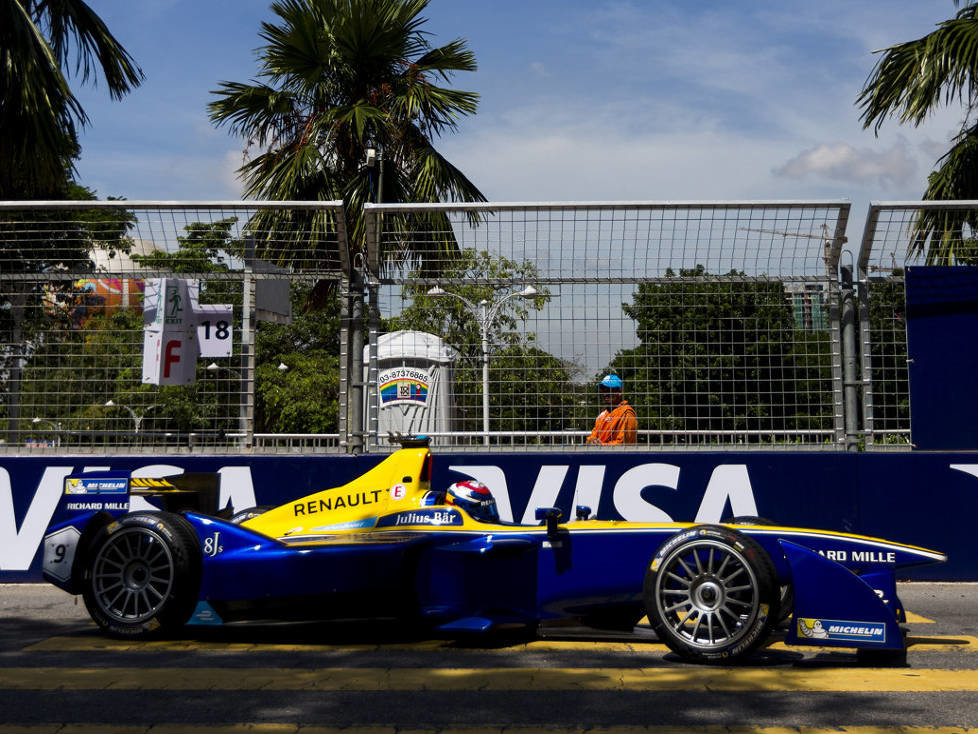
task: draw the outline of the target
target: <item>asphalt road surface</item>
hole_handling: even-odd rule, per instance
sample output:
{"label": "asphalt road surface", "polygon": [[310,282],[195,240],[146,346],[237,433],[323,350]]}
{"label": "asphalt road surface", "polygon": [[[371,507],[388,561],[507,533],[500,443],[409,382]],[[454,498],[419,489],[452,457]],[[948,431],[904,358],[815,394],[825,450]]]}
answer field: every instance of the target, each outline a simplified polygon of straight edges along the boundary
{"label": "asphalt road surface", "polygon": [[978,732],[978,584],[920,584],[900,584],[900,594],[910,615],[907,663],[859,659],[854,651],[816,652],[775,643],[746,664],[734,667],[695,666],[681,662],[640,625],[633,634],[596,634],[581,628],[555,628],[531,639],[482,637],[459,640],[425,637],[388,623],[191,628],[182,639],[148,642],[117,641],[103,637],[91,624],[80,600],[45,585],[0,585],[0,734],[113,732],[117,734],[254,731],[272,734],[476,732],[593,732],[597,734],[679,731],[702,732],[909,732]]}

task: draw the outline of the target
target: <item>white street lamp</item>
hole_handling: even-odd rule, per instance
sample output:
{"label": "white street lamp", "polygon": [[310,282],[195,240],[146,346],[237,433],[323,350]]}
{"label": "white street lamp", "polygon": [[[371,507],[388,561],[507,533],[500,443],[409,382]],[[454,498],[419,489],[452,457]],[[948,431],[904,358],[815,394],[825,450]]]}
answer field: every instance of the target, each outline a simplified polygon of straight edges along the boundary
{"label": "white street lamp", "polygon": [[445,290],[438,286],[434,286],[427,291],[427,295],[433,297],[454,297],[461,301],[479,325],[481,335],[483,424],[484,444],[489,446],[489,331],[502,305],[514,298],[530,299],[540,295],[537,289],[531,285],[527,285],[522,290],[510,293],[491,304],[483,298],[477,305],[459,294]]}
{"label": "white street lamp", "polygon": [[110,399],[103,405],[106,407],[116,407],[121,408],[127,411],[134,422],[134,433],[138,434],[140,432],[141,424],[149,411],[160,406],[159,404],[152,404],[143,409],[142,414],[138,414],[130,407],[126,405],[117,403]]}

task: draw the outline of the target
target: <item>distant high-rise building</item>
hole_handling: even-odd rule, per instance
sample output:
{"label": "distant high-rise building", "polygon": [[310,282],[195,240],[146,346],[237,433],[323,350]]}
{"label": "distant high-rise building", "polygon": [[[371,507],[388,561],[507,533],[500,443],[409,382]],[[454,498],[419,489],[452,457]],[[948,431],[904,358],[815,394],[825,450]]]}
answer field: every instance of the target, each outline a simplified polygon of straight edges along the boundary
{"label": "distant high-rise building", "polygon": [[795,283],[785,285],[785,290],[790,298],[796,327],[801,330],[813,332],[827,330],[829,326],[829,321],[824,287],[817,283]]}

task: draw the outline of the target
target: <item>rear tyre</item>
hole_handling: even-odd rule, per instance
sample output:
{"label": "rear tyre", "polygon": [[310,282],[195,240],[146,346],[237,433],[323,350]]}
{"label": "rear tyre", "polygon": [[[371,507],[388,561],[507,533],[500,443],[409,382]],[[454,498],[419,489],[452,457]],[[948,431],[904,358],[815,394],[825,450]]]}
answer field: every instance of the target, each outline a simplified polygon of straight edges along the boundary
{"label": "rear tyre", "polygon": [[169,634],[184,625],[194,611],[200,584],[201,557],[198,538],[191,524],[181,516],[163,512],[143,512],[124,516],[100,529],[93,539],[86,563],[83,596],[88,613],[100,628],[112,635],[131,638]]}
{"label": "rear tyre", "polygon": [[754,540],[732,529],[719,526],[704,525],[693,527],[674,536],[663,545],[653,559],[645,577],[644,598],[650,623],[659,637],[670,649],[687,660],[698,662],[732,662],[743,658],[767,639],[779,614],[779,589],[773,564],[762,547]]}

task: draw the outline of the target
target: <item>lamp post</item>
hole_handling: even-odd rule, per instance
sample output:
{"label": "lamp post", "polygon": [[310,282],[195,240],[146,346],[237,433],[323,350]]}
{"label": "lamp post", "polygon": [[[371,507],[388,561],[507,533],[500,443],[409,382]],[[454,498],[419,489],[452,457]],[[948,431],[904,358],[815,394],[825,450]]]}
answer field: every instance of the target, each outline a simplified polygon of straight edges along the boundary
{"label": "lamp post", "polygon": [[155,408],[160,407],[159,404],[152,404],[146,407],[142,412],[142,414],[138,414],[130,407],[126,405],[117,403],[110,399],[103,405],[106,407],[116,407],[124,409],[128,412],[134,423],[134,433],[138,434],[141,428],[141,424],[149,411]]}
{"label": "lamp post", "polygon": [[522,290],[510,293],[491,304],[485,298],[476,304],[459,294],[445,290],[438,286],[434,286],[427,291],[427,295],[433,297],[453,297],[461,301],[479,325],[481,337],[483,424],[484,444],[489,446],[489,331],[502,305],[514,298],[530,299],[540,295],[537,289],[531,285],[527,285]]}
{"label": "lamp post", "polygon": [[56,422],[38,417],[33,417],[31,423],[37,425],[44,423],[52,427],[56,433],[55,438],[55,446],[60,446],[62,426],[61,422]]}

